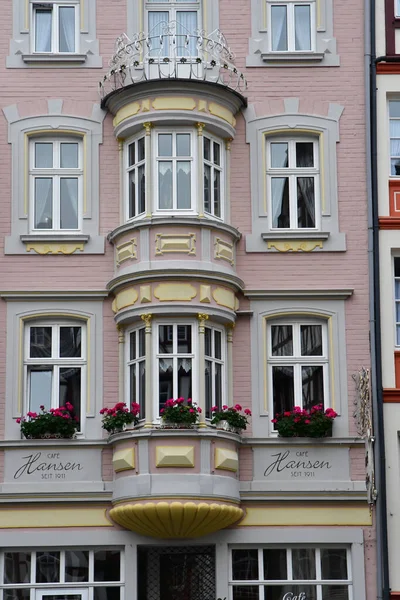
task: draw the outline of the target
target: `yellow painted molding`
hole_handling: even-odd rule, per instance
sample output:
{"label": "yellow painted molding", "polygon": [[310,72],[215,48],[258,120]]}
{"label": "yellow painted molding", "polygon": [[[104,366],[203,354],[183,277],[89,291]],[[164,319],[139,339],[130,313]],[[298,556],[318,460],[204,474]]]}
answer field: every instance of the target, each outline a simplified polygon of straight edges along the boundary
{"label": "yellow painted molding", "polygon": [[284,241],[269,241],[267,245],[268,249],[275,249],[280,252],[310,252],[318,248],[323,249],[323,240],[286,240]]}
{"label": "yellow painted molding", "polygon": [[110,515],[113,520],[124,528],[142,535],[165,539],[177,539],[194,538],[210,534],[234,524],[243,516],[243,510],[234,504],[221,503],[191,502],[162,501],[155,503],[136,503],[119,505],[111,509]]}
{"label": "yellow painted molding", "polygon": [[190,284],[184,283],[166,283],[164,284],[160,284],[155,288],[154,292],[154,296],[162,302],[169,301],[190,301],[197,296],[197,289]]}
{"label": "yellow painted molding", "polygon": [[140,302],[143,303],[147,303],[151,302],[152,299],[151,294],[151,285],[142,285],[144,286],[140,286]]}
{"label": "yellow painted molding", "polygon": [[236,120],[232,112],[226,108],[214,102],[211,102],[208,107],[211,114],[220,118],[235,127],[236,123]]}
{"label": "yellow painted molding", "polygon": [[121,122],[132,116],[136,115],[140,110],[140,106],[139,102],[133,102],[118,110],[116,115],[113,120],[113,124],[114,128],[118,126]]}
{"label": "yellow painted molding", "polygon": [[193,98],[187,97],[175,97],[159,97],[153,100],[152,104],[153,110],[186,110],[191,111],[196,108],[196,102]]}
{"label": "yellow painted molding", "polygon": [[81,502],[79,505],[67,507],[50,506],[47,504],[36,508],[29,508],[25,505],[18,508],[0,508],[0,529],[39,528],[57,528],[80,527],[111,527],[112,523],[106,518],[106,511],[108,507],[107,505],[88,507],[84,507]]}
{"label": "yellow painted molding", "polygon": [[366,503],[360,504],[352,504],[350,505],[315,505],[303,506],[296,504],[296,506],[290,505],[285,506],[274,504],[269,504],[263,508],[259,507],[255,508],[251,507],[246,509],[246,515],[239,525],[244,527],[249,526],[368,526],[372,525],[372,519],[368,505]]}
{"label": "yellow painted molding", "polygon": [[200,285],[200,302],[203,303],[210,303],[211,301],[211,286],[209,285]]}
{"label": "yellow painted molding", "polygon": [[207,110],[207,101],[203,100],[199,100],[198,103],[198,111],[201,112],[206,112]]}
{"label": "yellow painted molding", "polygon": [[142,101],[141,108],[142,112],[149,112],[150,110],[150,99],[143,99]]}
{"label": "yellow painted molding", "polygon": [[117,267],[127,260],[133,259],[137,259],[137,242],[136,238],[132,238],[132,239],[117,246],[116,247],[116,263]]}
{"label": "yellow painted molding", "polygon": [[54,242],[50,243],[26,243],[26,251],[29,252],[33,251],[40,255],[55,254],[59,254],[70,255],[79,250],[79,251],[83,252],[84,248],[84,243],[61,243]]}
{"label": "yellow painted molding", "polygon": [[116,313],[122,309],[135,304],[138,299],[138,294],[135,288],[129,288],[119,292],[113,302],[112,307],[113,312]]}
{"label": "yellow painted molding", "polygon": [[135,453],[134,448],[125,448],[114,452],[112,461],[114,470],[115,472],[119,472],[127,470],[131,470],[135,468]]}
{"label": "yellow painted molding", "polygon": [[239,460],[237,451],[232,450],[224,448],[216,448],[215,453],[215,469],[226,470],[234,472],[238,472]]}
{"label": "yellow painted molding", "polygon": [[194,459],[194,446],[156,446],[156,467],[160,468],[163,467],[179,467],[186,468],[188,467],[192,468],[195,466]]}
{"label": "yellow painted molding", "polygon": [[218,305],[234,310],[235,306],[235,296],[232,291],[225,288],[216,288],[212,294],[214,299]]}
{"label": "yellow painted molding", "polygon": [[155,255],[161,255],[169,253],[181,253],[189,255],[196,255],[196,234],[192,233],[186,234],[163,234],[157,233],[155,237]]}
{"label": "yellow painted molding", "polygon": [[233,266],[234,264],[234,246],[228,242],[219,238],[216,238],[214,244],[214,258],[224,260],[228,262]]}

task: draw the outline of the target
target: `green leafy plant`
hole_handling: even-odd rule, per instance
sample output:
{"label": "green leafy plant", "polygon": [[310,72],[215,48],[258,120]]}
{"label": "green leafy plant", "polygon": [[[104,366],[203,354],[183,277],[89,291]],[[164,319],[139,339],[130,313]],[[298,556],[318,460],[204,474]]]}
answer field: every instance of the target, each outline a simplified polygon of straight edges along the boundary
{"label": "green leafy plant", "polygon": [[244,430],[247,428],[248,422],[248,417],[251,416],[251,409],[243,409],[241,405],[237,404],[235,406],[229,407],[226,405],[222,406],[222,409],[219,409],[218,406],[213,406],[211,410],[212,412],[212,417],[211,424],[216,425],[222,421],[226,421],[230,427],[237,429]]}
{"label": "green leafy plant", "polygon": [[133,423],[135,426],[139,421],[140,405],[132,402],[130,410],[124,402],[117,402],[113,408],[104,408],[100,410],[100,414],[103,415],[102,424],[103,429],[104,429],[110,433],[117,431],[121,431],[125,425]]}
{"label": "green leafy plant", "polygon": [[277,413],[272,421],[280,437],[307,437],[320,438],[330,436],[332,429],[333,421],[338,414],[331,408],[324,409],[322,403],[314,406],[309,410],[304,410],[297,406],[290,411],[286,411],[282,413]]}
{"label": "green leafy plant", "polygon": [[27,438],[37,439],[49,437],[72,438],[79,427],[79,418],[75,415],[73,406],[67,401],[65,405],[59,408],[51,408],[48,412],[44,406],[40,406],[40,413],[32,412],[28,412],[27,415],[17,419],[16,422],[20,424],[22,434]]}
{"label": "green leafy plant", "polygon": [[165,402],[164,407],[160,412],[162,422],[164,426],[169,424],[184,425],[191,427],[196,424],[202,411],[190,398],[186,400],[182,397],[175,399],[170,399]]}

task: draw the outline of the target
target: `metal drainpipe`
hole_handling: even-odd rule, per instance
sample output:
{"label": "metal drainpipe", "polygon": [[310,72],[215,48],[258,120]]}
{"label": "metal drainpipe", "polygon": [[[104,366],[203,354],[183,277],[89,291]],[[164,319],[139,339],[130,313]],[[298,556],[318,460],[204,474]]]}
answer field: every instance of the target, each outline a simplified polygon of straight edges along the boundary
{"label": "metal drainpipe", "polygon": [[376,505],[377,551],[377,599],[390,600],[388,552],[388,532],[386,490],[386,468],[384,426],[381,350],[381,324],[379,250],[379,223],[377,169],[377,113],[376,90],[376,62],[384,60],[383,56],[376,60],[376,47],[375,0],[366,0],[365,13],[365,64],[366,86],[366,124],[367,156],[371,161],[367,161],[368,203],[368,239],[370,303],[370,332],[371,366],[372,375],[371,380],[372,403],[376,438],[375,451],[375,479],[378,496]]}

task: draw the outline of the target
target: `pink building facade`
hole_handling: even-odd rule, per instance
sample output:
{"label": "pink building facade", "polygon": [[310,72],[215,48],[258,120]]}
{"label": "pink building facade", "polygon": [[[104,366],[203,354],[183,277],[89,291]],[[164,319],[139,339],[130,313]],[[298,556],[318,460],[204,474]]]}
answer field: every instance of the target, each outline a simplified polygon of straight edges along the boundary
{"label": "pink building facade", "polygon": [[[371,600],[376,597],[374,504],[366,485],[364,431],[353,414],[361,401],[355,384],[368,374],[369,348],[364,50],[361,0],[333,4],[333,0],[128,0],[12,0],[2,16],[0,153],[1,227],[0,444],[0,588],[4,599],[137,600]],[[80,426],[74,439],[22,439],[19,419],[28,413],[62,406],[71,401]],[[319,403],[337,413],[330,438],[278,437],[274,416],[299,406],[306,411]],[[194,430],[162,428],[161,414],[167,398],[190,397],[203,411]],[[106,436],[100,410],[119,402],[140,404],[139,426]],[[239,433],[213,427],[211,407],[238,404],[253,412],[247,429]]]}

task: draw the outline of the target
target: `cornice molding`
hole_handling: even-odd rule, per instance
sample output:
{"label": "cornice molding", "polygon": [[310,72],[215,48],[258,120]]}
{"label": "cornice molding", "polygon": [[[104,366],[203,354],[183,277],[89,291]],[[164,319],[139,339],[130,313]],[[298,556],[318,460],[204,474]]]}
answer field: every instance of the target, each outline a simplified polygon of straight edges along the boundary
{"label": "cornice molding", "polygon": [[345,300],[352,296],[355,290],[351,288],[339,288],[337,289],[314,289],[298,289],[266,290],[248,289],[243,291],[243,295],[251,300],[291,299],[306,299],[329,300]]}
{"label": "cornice molding", "polygon": [[104,290],[100,290],[86,291],[82,290],[70,291],[72,290],[64,291],[56,291],[52,290],[50,291],[5,291],[0,293],[0,298],[6,301],[19,301],[23,300],[36,301],[42,301],[52,299],[63,300],[68,299],[68,300],[91,299],[103,299],[108,297],[109,293]]}

